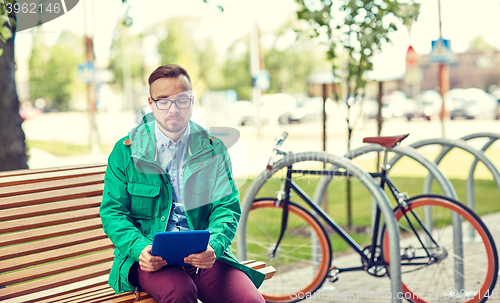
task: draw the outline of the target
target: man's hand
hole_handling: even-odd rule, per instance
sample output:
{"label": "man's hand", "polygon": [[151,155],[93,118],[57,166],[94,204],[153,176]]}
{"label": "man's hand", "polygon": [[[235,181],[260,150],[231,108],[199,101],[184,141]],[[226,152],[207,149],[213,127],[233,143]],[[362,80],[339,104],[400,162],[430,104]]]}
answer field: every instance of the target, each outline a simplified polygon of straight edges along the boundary
{"label": "man's hand", "polygon": [[151,255],[151,245],[144,247],[139,257],[140,262],[139,263],[141,270],[149,272],[153,272],[158,270],[160,269],[168,263],[162,258],[158,256],[155,256]]}
{"label": "man's hand", "polygon": [[194,254],[189,255],[188,257],[184,258],[184,262],[192,265],[198,268],[206,269],[211,268],[215,261],[215,253],[213,249],[209,244],[206,251],[200,253]]}

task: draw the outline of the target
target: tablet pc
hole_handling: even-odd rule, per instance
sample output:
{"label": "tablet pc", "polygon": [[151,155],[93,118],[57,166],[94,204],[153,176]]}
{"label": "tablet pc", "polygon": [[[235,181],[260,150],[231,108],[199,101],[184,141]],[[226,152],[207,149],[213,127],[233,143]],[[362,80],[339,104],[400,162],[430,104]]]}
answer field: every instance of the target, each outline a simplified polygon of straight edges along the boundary
{"label": "tablet pc", "polygon": [[160,256],[167,261],[167,266],[191,266],[189,264],[184,263],[183,259],[191,254],[203,252],[207,249],[210,233],[208,230],[195,230],[193,231],[158,232],[154,235],[151,252],[151,255]]}

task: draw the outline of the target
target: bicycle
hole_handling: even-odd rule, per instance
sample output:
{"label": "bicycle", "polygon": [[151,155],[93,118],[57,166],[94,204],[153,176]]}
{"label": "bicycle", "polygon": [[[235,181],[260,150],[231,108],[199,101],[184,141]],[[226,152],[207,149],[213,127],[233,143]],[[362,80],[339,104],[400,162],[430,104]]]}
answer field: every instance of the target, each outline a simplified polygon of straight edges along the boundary
{"label": "bicycle", "polygon": [[[265,170],[259,177],[258,191],[273,176],[284,167],[286,178],[278,178],[282,185],[276,197],[257,198],[249,197],[252,202],[250,212],[242,214],[237,239],[238,243],[237,250],[239,257],[259,259],[276,268],[276,273],[272,280],[261,286],[261,292],[267,302],[297,302],[318,290],[327,278],[332,282],[336,281],[340,273],[351,271],[365,271],[376,277],[388,276],[390,259],[388,233],[381,219],[381,208],[377,205],[371,237],[371,244],[363,248],[336,222],[292,180],[293,174],[350,177],[350,172],[336,167],[321,170],[297,169],[293,167],[305,161],[327,162],[323,154],[319,152],[292,154],[279,150],[287,135],[286,131],[277,141]],[[399,226],[402,288],[406,299],[411,302],[483,302],[498,295],[494,289],[498,274],[498,255],[492,236],[480,218],[467,206],[449,197],[433,194],[422,194],[410,198],[406,193],[400,192],[388,176],[388,151],[409,135],[389,137],[367,137],[362,142],[381,144],[384,148],[383,164],[380,172],[369,173],[374,178],[380,178],[380,189],[387,187],[394,197],[397,204],[393,211]],[[329,235],[326,231],[325,226],[332,230],[339,236],[360,256],[361,266],[343,268],[332,266],[332,249]],[[464,242],[458,228],[452,228],[453,221],[460,226],[471,226],[479,236],[481,243]],[[292,190],[310,210],[290,200]],[[273,160],[278,154],[284,157],[278,161]]]}

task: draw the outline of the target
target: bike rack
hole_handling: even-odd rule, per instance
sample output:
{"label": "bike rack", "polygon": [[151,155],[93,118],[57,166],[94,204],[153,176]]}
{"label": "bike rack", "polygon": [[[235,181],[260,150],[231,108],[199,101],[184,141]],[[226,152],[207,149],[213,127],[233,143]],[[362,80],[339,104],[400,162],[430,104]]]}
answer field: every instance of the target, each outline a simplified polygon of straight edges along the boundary
{"label": "bike rack", "polygon": [[[389,150],[396,154],[389,162],[389,171],[394,165],[395,161],[392,160],[396,158],[399,159],[403,156],[408,156],[424,166],[437,181],[446,195],[456,199],[457,195],[451,182],[442,173],[437,166],[437,165],[421,155],[415,148],[405,146],[397,145]],[[463,256],[462,245],[462,228],[460,222],[460,218],[453,216],[454,240],[454,253],[459,257]],[[379,152],[384,151],[385,148],[377,144],[369,144],[348,152],[345,157],[351,159],[370,152]],[[315,201],[322,201],[327,189],[330,178],[323,176],[317,185],[314,197]],[[459,282],[455,285],[463,285],[463,267],[459,264],[455,264],[457,270],[456,273],[455,280]],[[426,218],[430,218],[430,208],[426,207],[425,212],[426,219],[425,221],[426,227],[430,230],[432,230],[432,220]]]}
{"label": "bike rack", "polygon": [[[440,163],[443,158],[449,151],[455,147],[457,147],[474,155],[476,159],[476,164],[478,159],[489,169],[493,176],[498,188],[500,189],[500,175],[495,167],[484,154],[483,151],[479,151],[471,146],[461,139],[456,140],[444,138],[436,138],[423,140],[410,144],[409,146],[416,149],[424,146],[433,145],[442,145],[443,149],[436,159],[435,161],[436,165]],[[453,220],[454,242],[454,254],[460,257],[455,259],[455,285],[456,289],[464,289],[463,274],[463,262],[458,260],[463,256],[462,243],[462,226],[460,217],[456,213],[451,220]],[[424,183],[424,192],[431,192],[433,176],[429,174]],[[397,155],[388,162],[392,166],[403,156]],[[476,135],[466,136],[469,139],[476,138]],[[493,142],[492,142],[484,146],[488,148]],[[426,216],[430,216],[430,213],[426,212]],[[472,170],[469,177],[474,174]],[[469,234],[474,237],[473,233]],[[475,170],[475,165],[472,166]]]}
{"label": "bike rack", "polygon": [[[468,178],[466,184],[466,196],[467,204],[471,209],[475,210],[474,186],[474,173],[478,162],[478,158],[475,158],[470,170]],[[461,140],[467,141],[472,139],[479,138],[491,138],[481,149],[483,152],[493,144],[496,140],[500,139],[500,134],[492,133],[475,133],[462,137]],[[473,238],[475,237],[474,229],[470,229],[470,237]]]}
{"label": "bike rack", "polygon": [[[355,176],[370,192],[381,209],[388,230],[390,245],[390,267],[392,302],[402,302],[402,298],[398,298],[397,294],[402,293],[399,236],[397,223],[387,196],[369,174],[362,169],[347,158],[323,152],[304,152],[295,154],[291,153],[287,154],[284,158],[275,163],[272,170],[267,170],[261,173],[249,186],[242,201],[242,214],[248,213],[253,202],[251,199],[256,196],[257,192],[268,179],[271,178],[274,172],[287,166],[294,163],[297,158],[312,161],[321,161],[333,164],[337,167],[345,169],[347,173]],[[240,260],[247,260],[246,251],[246,242],[244,241],[246,232],[247,216],[242,215],[236,237],[237,247],[237,255]]]}

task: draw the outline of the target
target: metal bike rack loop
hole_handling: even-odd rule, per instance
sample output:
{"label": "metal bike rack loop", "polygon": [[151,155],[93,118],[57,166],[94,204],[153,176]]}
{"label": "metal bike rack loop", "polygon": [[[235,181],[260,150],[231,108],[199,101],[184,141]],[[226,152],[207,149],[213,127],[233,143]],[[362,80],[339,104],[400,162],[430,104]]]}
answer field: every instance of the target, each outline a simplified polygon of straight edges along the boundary
{"label": "metal bike rack loop", "polygon": [[[435,160],[436,165],[440,163],[443,158],[449,151],[455,147],[459,148],[475,156],[477,161],[479,160],[490,170],[497,185],[500,190],[500,175],[495,167],[488,158],[484,155],[483,151],[479,151],[471,146],[466,141],[459,139],[436,138],[423,140],[410,144],[410,147],[417,149],[424,146],[433,145],[442,145],[442,150]],[[456,289],[464,289],[463,274],[463,261],[461,261],[463,255],[462,236],[462,227],[461,220],[458,214],[454,214],[452,218],[453,222],[454,240],[454,253],[459,257],[455,259],[455,285]],[[431,192],[433,175],[429,174],[424,183],[424,192]],[[397,155],[388,162],[392,167],[401,157],[401,155]],[[426,212],[427,217],[431,215]],[[471,232],[472,237],[475,235]]]}
{"label": "metal bike rack loop", "polygon": [[[500,175],[497,169],[491,162],[484,154],[482,150],[480,151],[474,148],[468,144],[465,140],[459,139],[436,138],[434,139],[429,139],[423,140],[410,144],[410,146],[416,149],[424,146],[433,145],[442,145],[443,148],[440,154],[436,158],[434,163],[439,164],[444,157],[449,151],[455,147],[459,148],[475,156],[476,160],[475,164],[479,160],[490,170],[496,183],[498,188],[500,189]],[[433,176],[429,175],[426,180],[424,187],[424,192],[430,192],[432,185],[432,180]],[[392,167],[401,157],[399,155],[392,158],[389,163]],[[489,147],[493,142],[488,145],[488,144],[482,149]],[[476,137],[471,137],[466,139],[468,140]]]}
{"label": "metal bike rack loop", "polygon": [[[389,150],[396,154],[389,162],[389,171],[394,165],[393,159],[395,158],[399,159],[404,156],[411,158],[419,163],[429,171],[429,175],[431,175],[435,178],[445,194],[450,197],[456,199],[457,195],[451,182],[442,173],[437,166],[437,165],[421,155],[417,150],[411,147],[397,145]],[[455,216],[453,218],[454,242],[454,252],[460,259],[463,255],[462,244],[462,229],[459,217]],[[385,148],[377,144],[368,144],[357,149],[350,151],[346,154],[346,158],[352,159],[370,152],[382,152]],[[331,178],[327,176],[323,176],[317,185],[314,197],[315,201],[322,201]],[[455,264],[455,279],[457,287],[463,284],[463,264],[457,261]],[[426,227],[430,230],[432,230],[432,222],[429,207],[424,207]]]}
{"label": "metal bike rack loop", "polygon": [[[475,210],[474,186],[474,173],[478,162],[478,158],[475,158],[470,170],[468,178],[466,184],[466,196],[467,204],[471,209]],[[500,139],[500,134],[494,133],[475,133],[462,137],[461,140],[467,141],[472,139],[479,138],[487,138],[491,139],[480,149],[484,152],[497,140]],[[471,238],[474,238],[474,230],[471,228],[470,233]]]}
{"label": "metal bike rack loop", "polygon": [[253,199],[256,195],[258,191],[267,180],[271,178],[276,171],[294,163],[295,160],[302,159],[312,161],[321,161],[332,164],[337,167],[345,169],[347,173],[353,175],[366,187],[380,207],[388,230],[390,246],[390,267],[392,302],[402,302],[402,298],[398,298],[397,294],[402,293],[400,257],[400,248],[398,228],[397,223],[387,196],[369,174],[362,169],[347,158],[323,152],[304,152],[302,153],[289,153],[282,159],[273,165],[273,169],[262,172],[249,186],[242,201],[242,214],[236,237],[237,247],[237,255],[240,260],[246,260],[246,245],[245,238],[246,232],[247,216],[253,203]]}

